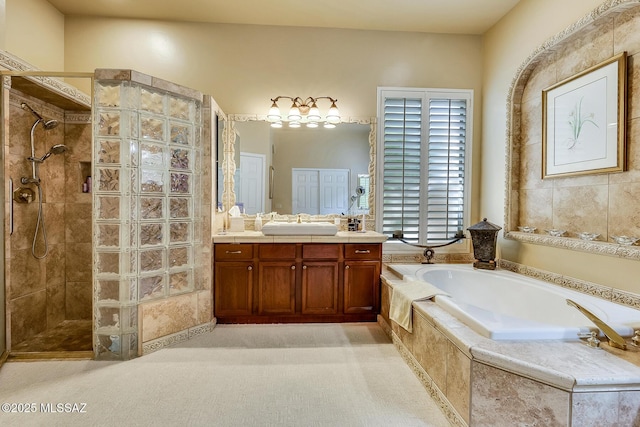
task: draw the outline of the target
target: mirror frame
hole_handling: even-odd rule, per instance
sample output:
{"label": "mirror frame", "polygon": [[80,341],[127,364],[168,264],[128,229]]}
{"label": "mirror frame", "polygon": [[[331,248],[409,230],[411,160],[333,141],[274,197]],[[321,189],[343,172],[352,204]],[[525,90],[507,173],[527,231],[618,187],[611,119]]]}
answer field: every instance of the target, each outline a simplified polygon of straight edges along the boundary
{"label": "mirror frame", "polygon": [[610,17],[616,14],[638,6],[636,2],[627,0],[620,3],[615,2],[607,6],[600,7],[562,32],[556,35],[533,52],[520,66],[516,72],[508,92],[506,126],[505,180],[504,231],[504,238],[520,242],[561,248],[577,251],[636,260],[640,260],[640,246],[625,246],[602,241],[586,241],[574,238],[561,237],[521,232],[517,228],[518,212],[520,207],[518,198],[515,194],[519,177],[520,165],[520,158],[518,152],[521,135],[520,109],[524,89],[535,67],[550,55],[554,53],[559,46],[573,41],[585,31],[591,31],[600,24],[606,25]]}
{"label": "mirror frame", "polygon": [[[222,165],[223,192],[221,199],[223,211],[228,211],[230,207],[234,206],[236,202],[236,196],[234,191],[235,181],[234,177],[236,170],[235,157],[236,128],[234,124],[238,122],[255,121],[262,121],[268,124],[266,116],[262,115],[236,114],[229,114],[226,119],[222,135],[222,142],[224,143]],[[368,197],[369,207],[369,212],[366,216],[367,219],[375,219],[375,200],[376,186],[375,173],[376,169],[377,117],[372,117],[356,118],[353,117],[344,119],[340,123],[348,123],[366,125],[370,127],[368,140],[369,144],[369,161],[368,172],[370,176],[370,189]],[[327,215],[309,215],[310,219],[318,220],[334,218],[341,214],[329,214]],[[289,216],[294,216],[288,213],[280,215]],[[248,218],[253,215],[247,215]]]}

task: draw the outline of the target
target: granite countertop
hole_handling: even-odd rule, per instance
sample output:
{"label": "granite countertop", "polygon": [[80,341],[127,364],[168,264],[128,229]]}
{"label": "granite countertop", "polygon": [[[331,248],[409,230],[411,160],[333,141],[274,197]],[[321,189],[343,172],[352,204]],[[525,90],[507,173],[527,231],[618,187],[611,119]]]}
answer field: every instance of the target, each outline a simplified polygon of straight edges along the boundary
{"label": "granite countertop", "polygon": [[338,231],[336,235],[332,236],[312,235],[289,235],[266,236],[260,231],[247,230],[242,232],[227,232],[224,234],[213,234],[212,239],[214,243],[381,243],[387,240],[387,236],[373,231],[360,232],[346,231]]}

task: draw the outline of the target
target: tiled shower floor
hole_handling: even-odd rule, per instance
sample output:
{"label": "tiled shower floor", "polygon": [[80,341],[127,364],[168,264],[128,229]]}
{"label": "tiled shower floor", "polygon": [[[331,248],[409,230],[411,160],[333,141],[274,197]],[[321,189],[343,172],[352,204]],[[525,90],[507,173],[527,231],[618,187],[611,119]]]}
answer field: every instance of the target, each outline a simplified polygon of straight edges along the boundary
{"label": "tiled shower floor", "polygon": [[65,320],[59,324],[27,340],[12,346],[11,352],[63,352],[92,351],[92,320]]}

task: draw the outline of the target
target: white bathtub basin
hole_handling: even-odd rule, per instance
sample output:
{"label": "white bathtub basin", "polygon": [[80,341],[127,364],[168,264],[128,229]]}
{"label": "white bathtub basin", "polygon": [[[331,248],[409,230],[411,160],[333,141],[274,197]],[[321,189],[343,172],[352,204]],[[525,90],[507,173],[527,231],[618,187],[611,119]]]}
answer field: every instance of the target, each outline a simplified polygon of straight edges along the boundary
{"label": "white bathtub basin", "polygon": [[496,340],[522,340],[545,339],[576,340],[581,335],[585,335],[597,330],[596,326],[575,308],[567,305],[566,299],[572,299],[593,313],[624,337],[633,336],[635,330],[640,328],[640,311],[621,305],[575,291],[507,271],[474,270],[471,265],[438,265],[425,266],[415,265],[390,265],[392,269],[409,278],[423,280],[447,292],[450,296],[436,296],[434,302],[481,335]]}
{"label": "white bathtub basin", "polygon": [[320,235],[331,236],[336,235],[338,229],[335,224],[327,222],[312,222],[308,223],[304,222],[300,223],[292,222],[293,223],[283,222],[268,222],[262,226],[262,233],[265,235]]}

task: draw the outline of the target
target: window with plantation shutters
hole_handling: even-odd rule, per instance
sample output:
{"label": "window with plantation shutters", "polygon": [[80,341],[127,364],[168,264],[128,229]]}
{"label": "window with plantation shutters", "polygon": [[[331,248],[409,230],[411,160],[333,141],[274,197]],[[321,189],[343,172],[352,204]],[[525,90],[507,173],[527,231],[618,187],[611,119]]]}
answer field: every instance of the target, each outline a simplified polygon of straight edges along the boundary
{"label": "window with plantation shutters", "polygon": [[466,194],[465,179],[467,173],[466,156],[468,144],[468,114],[471,109],[471,91],[444,91],[424,89],[379,89],[380,143],[378,160],[381,183],[379,227],[382,233],[390,236],[401,231],[406,241],[421,244],[436,244],[449,241],[464,227]]}

